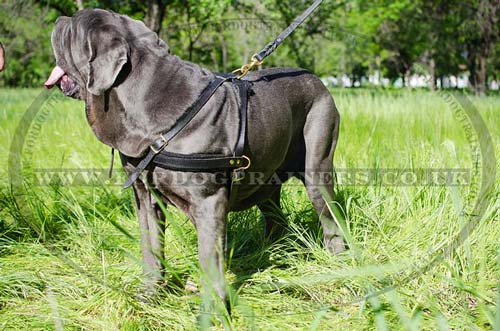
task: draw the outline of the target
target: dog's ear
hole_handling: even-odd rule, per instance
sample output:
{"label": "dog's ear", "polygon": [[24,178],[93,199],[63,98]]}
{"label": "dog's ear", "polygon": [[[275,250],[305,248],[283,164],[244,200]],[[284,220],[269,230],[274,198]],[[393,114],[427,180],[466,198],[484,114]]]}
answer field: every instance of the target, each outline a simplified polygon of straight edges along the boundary
{"label": "dog's ear", "polygon": [[96,30],[89,31],[87,40],[90,53],[88,68],[88,75],[87,88],[90,93],[94,95],[100,95],[110,88],[114,83],[123,67],[127,63],[129,55],[129,45],[123,36],[111,25],[105,25]]}
{"label": "dog's ear", "polygon": [[5,56],[4,49],[2,43],[0,43],[0,72],[4,69],[5,63]]}

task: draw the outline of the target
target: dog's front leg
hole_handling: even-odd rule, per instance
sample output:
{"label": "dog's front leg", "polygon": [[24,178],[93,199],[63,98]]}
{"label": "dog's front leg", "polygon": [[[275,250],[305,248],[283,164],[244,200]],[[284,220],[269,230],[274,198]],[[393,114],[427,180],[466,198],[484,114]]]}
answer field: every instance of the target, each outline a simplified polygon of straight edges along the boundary
{"label": "dog's front leg", "polygon": [[145,299],[157,293],[158,285],[162,282],[164,274],[163,266],[164,256],[164,241],[165,223],[163,214],[159,208],[152,195],[142,181],[137,181],[133,186],[140,232],[143,268],[143,284],[145,288]]}
{"label": "dog's front leg", "polygon": [[214,293],[227,305],[226,284],[224,272],[224,260],[226,220],[227,214],[229,209],[228,205],[227,188],[223,187],[218,190],[215,194],[207,197],[200,197],[196,206],[192,206],[193,210],[192,214],[196,226],[198,237],[199,260],[202,271],[203,300],[205,305],[204,309],[211,309],[213,298],[212,294]]}

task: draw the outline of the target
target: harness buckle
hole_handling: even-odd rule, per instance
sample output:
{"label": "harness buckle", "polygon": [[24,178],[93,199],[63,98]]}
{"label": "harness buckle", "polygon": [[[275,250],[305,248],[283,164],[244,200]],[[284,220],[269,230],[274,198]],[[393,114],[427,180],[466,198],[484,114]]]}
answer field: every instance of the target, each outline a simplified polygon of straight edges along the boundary
{"label": "harness buckle", "polygon": [[240,176],[240,174],[242,174],[242,172],[249,169],[251,165],[251,159],[248,157],[244,155],[241,157],[247,161],[247,165],[240,167],[234,170],[233,169],[232,181],[234,182],[238,182],[242,181],[245,177],[244,175]]}
{"label": "harness buckle", "polygon": [[[150,149],[156,154],[158,154],[168,145],[168,141],[161,133],[160,138],[160,139],[158,139],[150,145]],[[161,146],[157,147],[155,145],[159,144],[158,141],[159,140],[163,140],[159,143],[161,143]]]}

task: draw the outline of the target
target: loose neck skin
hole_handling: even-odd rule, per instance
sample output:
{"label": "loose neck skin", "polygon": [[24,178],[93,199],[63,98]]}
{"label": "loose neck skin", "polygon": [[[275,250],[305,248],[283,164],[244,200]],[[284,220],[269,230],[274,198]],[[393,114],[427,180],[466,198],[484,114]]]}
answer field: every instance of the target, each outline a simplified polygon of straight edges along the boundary
{"label": "loose neck skin", "polygon": [[161,58],[153,54],[132,54],[130,72],[119,85],[101,96],[88,96],[87,101],[87,119],[97,138],[105,144],[117,149],[124,154],[133,157],[140,157],[151,143],[158,138],[160,133],[172,127],[176,121],[195,101],[204,89],[214,77],[213,73],[197,65],[182,60],[176,56],[170,55]]}

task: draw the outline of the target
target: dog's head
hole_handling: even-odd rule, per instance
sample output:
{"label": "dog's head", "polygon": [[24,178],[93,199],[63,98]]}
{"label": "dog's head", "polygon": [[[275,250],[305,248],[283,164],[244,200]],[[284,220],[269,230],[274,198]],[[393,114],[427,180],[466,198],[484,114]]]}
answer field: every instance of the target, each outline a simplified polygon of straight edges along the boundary
{"label": "dog's head", "polygon": [[141,22],[112,12],[98,9],[88,9],[77,12],[73,17],[58,17],[52,35],[52,45],[56,61],[56,66],[45,83],[46,88],[51,88],[56,85],[68,96],[85,100],[88,94],[98,96],[123,82],[134,67],[140,64],[146,52],[161,56],[167,56],[169,52],[166,44]]}

